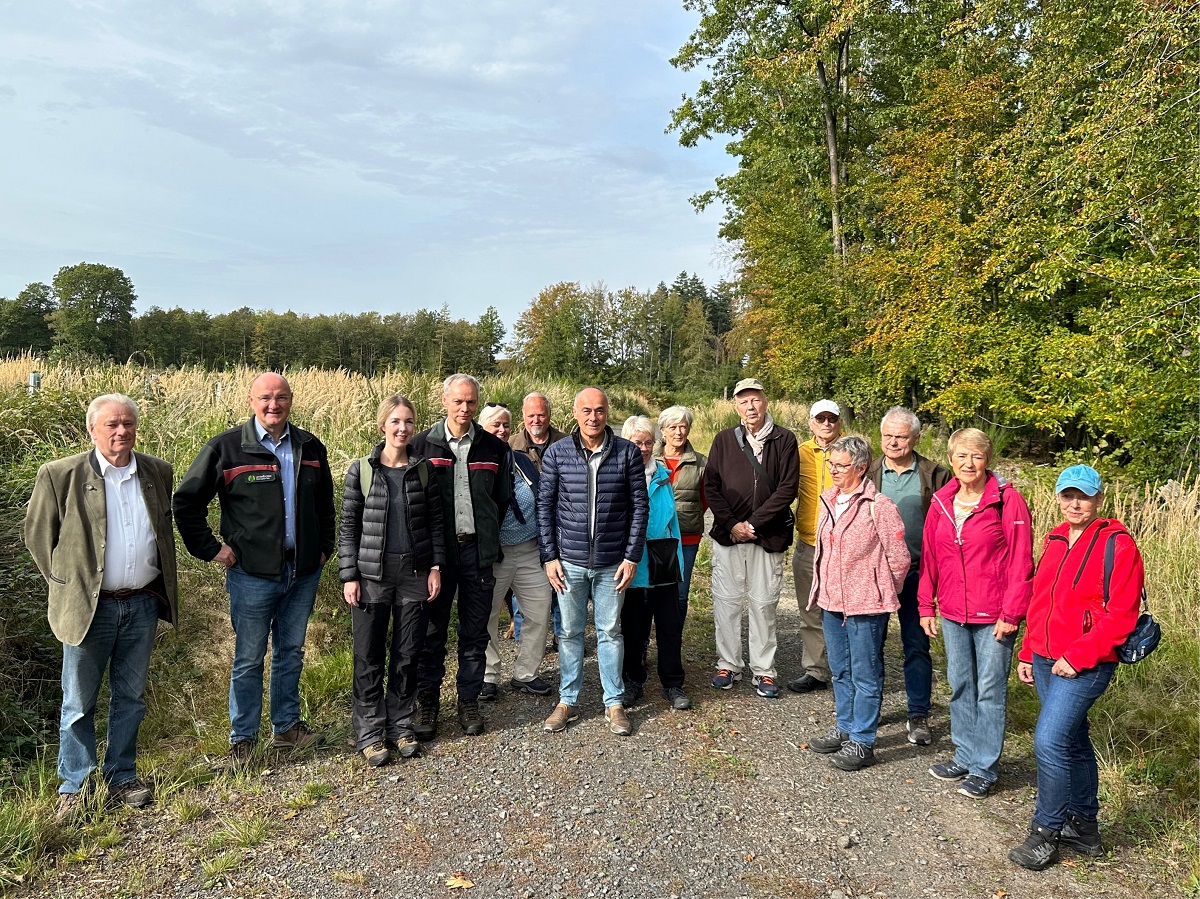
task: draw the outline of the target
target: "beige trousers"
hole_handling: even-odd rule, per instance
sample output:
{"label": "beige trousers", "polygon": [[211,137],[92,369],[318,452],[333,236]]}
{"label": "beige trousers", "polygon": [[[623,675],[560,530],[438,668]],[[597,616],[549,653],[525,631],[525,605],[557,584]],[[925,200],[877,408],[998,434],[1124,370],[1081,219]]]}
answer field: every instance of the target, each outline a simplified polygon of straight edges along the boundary
{"label": "beige trousers", "polygon": [[801,624],[800,631],[802,646],[802,657],[801,662],[805,672],[814,678],[828,684],[831,678],[827,657],[822,621],[822,610],[814,604],[811,610],[806,608],[813,581],[815,556],[815,547],[798,541],[794,549],[792,561],[793,574]]}
{"label": "beige trousers", "polygon": [[501,663],[499,649],[498,623],[507,591],[513,590],[517,606],[523,617],[521,638],[513,673],[513,680],[524,682],[536,676],[544,656],[551,606],[552,588],[541,564],[537,541],[533,539],[522,543],[503,547],[504,560],[495,563],[492,570],[495,581],[492,610],[488,626],[489,640],[486,650],[485,682],[499,684],[501,676]]}
{"label": "beige trousers", "polygon": [[776,631],[776,613],[783,577],[783,553],[769,553],[756,544],[742,543],[727,547],[713,542],[712,596],[718,669],[725,668],[740,676],[746,664],[742,649],[742,616],[748,616],[749,667],[755,676],[776,676],[774,663],[777,646]]}

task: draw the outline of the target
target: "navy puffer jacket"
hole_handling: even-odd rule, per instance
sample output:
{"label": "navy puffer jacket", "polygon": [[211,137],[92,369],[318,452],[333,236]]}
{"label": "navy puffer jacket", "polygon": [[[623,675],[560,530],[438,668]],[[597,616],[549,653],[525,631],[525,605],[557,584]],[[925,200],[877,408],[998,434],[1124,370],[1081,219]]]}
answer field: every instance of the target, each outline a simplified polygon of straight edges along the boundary
{"label": "navy puffer jacket", "polygon": [[595,534],[590,533],[588,452],[583,448],[577,429],[569,438],[553,443],[544,453],[538,496],[538,539],[542,563],[559,560],[593,569],[615,565],[625,560],[637,563],[642,559],[648,518],[648,497],[641,455],[636,446],[607,429],[598,472],[596,495]]}

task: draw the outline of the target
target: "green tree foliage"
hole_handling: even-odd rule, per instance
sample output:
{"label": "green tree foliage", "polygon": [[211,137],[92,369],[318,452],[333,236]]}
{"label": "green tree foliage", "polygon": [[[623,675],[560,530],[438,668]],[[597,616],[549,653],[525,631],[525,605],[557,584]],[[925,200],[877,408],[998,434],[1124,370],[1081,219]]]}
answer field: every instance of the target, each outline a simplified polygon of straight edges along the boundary
{"label": "green tree foliage", "polygon": [[0,298],[0,354],[10,354],[28,351],[39,353],[49,351],[54,343],[49,323],[49,317],[58,306],[53,290],[49,285],[35,282],[27,285],[14,300]]}
{"label": "green tree foliage", "polygon": [[832,4],[762,0],[684,0],[701,21],[674,61],[679,68],[709,72],[672,117],[683,144],[725,133],[739,166],[696,202],[723,201],[723,232],[739,252],[742,313],[726,347],[742,346],[777,386],[807,395],[832,393],[869,413],[903,401],[954,424],[995,422],[1055,450],[1072,449],[1144,474],[1175,471],[1196,454],[1198,240],[1196,174],[1198,5],[1116,0],[1103,4],[993,0],[987,3]]}
{"label": "green tree foliage", "polygon": [[81,263],[60,268],[52,283],[58,306],[50,315],[56,350],[63,353],[77,353],[100,358],[125,359],[133,352],[132,312],[137,298],[132,283],[120,269],[96,263]]}

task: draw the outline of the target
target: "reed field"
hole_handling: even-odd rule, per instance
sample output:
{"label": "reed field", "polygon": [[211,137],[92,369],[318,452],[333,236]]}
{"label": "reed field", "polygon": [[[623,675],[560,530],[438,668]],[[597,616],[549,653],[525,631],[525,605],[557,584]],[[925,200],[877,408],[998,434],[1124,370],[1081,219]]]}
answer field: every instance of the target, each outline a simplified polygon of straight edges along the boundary
{"label": "reed field", "polygon": [[[69,863],[103,839],[106,812],[97,806],[83,829],[60,830],[52,819],[57,781],[54,775],[61,652],[46,623],[44,584],[23,549],[19,526],[39,464],[90,447],[83,420],[86,403],[99,392],[129,393],[142,407],[137,449],[172,461],[178,479],[208,438],[248,417],[247,392],[256,371],[151,370],[131,364],[73,368],[27,356],[0,361],[0,590],[6,598],[0,631],[0,892],[52,866]],[[1163,645],[1139,665],[1125,666],[1091,714],[1093,739],[1102,757],[1102,800],[1106,825],[1127,835],[1184,890],[1200,893],[1196,818],[1200,745],[1200,644],[1197,639],[1197,598],[1200,592],[1200,478],[1181,484],[1118,484],[1110,489],[1103,514],[1121,519],[1133,533],[1145,557],[1150,606],[1164,628]],[[213,566],[190,558],[179,543],[181,628],[160,633],[148,686],[149,713],[142,729],[139,768],[155,785],[157,799],[186,814],[189,792],[218,777],[207,760],[225,752],[231,636],[222,576]],[[415,402],[419,430],[440,418],[440,380],[394,371],[375,378],[311,369],[286,373],[295,394],[293,421],[314,432],[326,443],[337,489],[350,461],[367,453],[376,441],[375,407],[382,397],[400,391]],[[350,674],[349,630],[334,566],[327,566],[311,625],[303,682],[303,715],[327,727],[332,741],[340,742],[348,733]],[[568,431],[575,384],[509,375],[483,379],[481,401],[506,403],[518,422],[521,397],[534,388],[550,396],[556,425]],[[1031,502],[1039,535],[1059,522],[1051,469],[1005,459],[1001,465]],[[1031,759],[1036,696],[1012,677],[1009,724],[1013,754]],[[737,422],[730,402],[718,398],[695,410],[693,444],[705,452],[717,430]],[[661,406],[635,391],[610,390],[610,422],[616,427],[630,414],[657,414]],[[805,435],[806,406],[779,401],[770,407],[776,421]],[[928,455],[944,458],[943,444],[928,434],[919,449]],[[30,371],[42,373],[41,389],[32,395],[26,388]],[[688,640],[711,639],[711,629],[688,628]],[[855,428],[878,445],[878,427]]]}

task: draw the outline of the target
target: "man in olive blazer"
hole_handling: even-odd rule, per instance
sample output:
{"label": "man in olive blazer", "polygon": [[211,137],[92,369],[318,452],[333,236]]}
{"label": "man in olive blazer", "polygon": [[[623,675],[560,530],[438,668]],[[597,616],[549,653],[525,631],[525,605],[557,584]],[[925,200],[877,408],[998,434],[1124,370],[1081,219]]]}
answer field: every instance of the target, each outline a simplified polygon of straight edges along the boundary
{"label": "man in olive blazer", "polygon": [[152,801],[151,790],[136,778],[136,739],[145,710],[144,692],[158,619],[177,623],[176,551],[171,513],[173,470],[169,462],[133,451],[139,414],[136,402],[122,394],[105,394],[92,401],[87,412],[87,426],[95,449],[45,464],[39,470],[25,519],[25,543],[49,587],[48,617],[52,631],[64,646],[58,770],[60,820],[71,820],[78,811],[85,781],[97,768],[94,716],[103,674],[108,669],[110,691],[108,741],[102,774],[111,800],[140,808]]}

